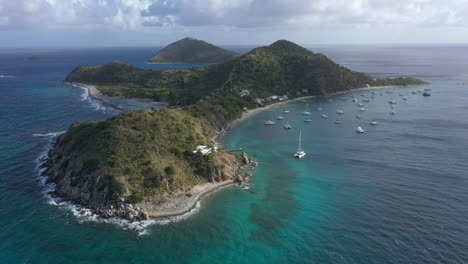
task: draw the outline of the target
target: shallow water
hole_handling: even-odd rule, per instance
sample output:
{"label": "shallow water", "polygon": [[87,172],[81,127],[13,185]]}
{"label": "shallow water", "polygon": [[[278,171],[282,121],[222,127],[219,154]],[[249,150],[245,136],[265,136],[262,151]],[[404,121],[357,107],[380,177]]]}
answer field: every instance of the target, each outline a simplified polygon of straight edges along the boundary
{"label": "shallow water", "polygon": [[[421,47],[414,52],[408,47],[396,48],[316,47],[322,52],[348,67],[381,76],[391,76],[404,72],[433,82],[431,98],[411,94],[417,87],[394,89],[393,95],[379,89],[372,99],[370,91],[359,91],[333,97],[331,102],[324,98],[310,104],[312,123],[303,123],[305,103],[295,102],[280,106],[277,111],[286,108],[292,112],[284,115],[294,128],[286,132],[281,126],[285,120],[272,127],[263,127],[263,121],[277,116],[280,112],[264,112],[246,121],[226,135],[222,142],[229,148],[243,147],[251,155],[255,154],[260,163],[251,180],[251,190],[245,192],[232,186],[215,193],[202,202],[200,208],[192,215],[175,222],[163,222],[132,231],[126,226],[90,221],[75,217],[72,212],[53,205],[43,195],[44,189],[38,176],[37,159],[45,151],[54,133],[66,130],[71,123],[110,117],[120,112],[87,97],[84,90],[60,82],[74,66],[83,64],[94,65],[117,59],[143,67],[168,67],[143,63],[155,50],[146,48],[69,50],[55,51],[0,51],[0,77],[0,85],[0,263],[332,263],[468,263],[468,222],[467,171],[468,125],[468,87],[454,84],[465,81],[468,68],[462,54],[468,54],[468,49]],[[358,109],[351,100],[343,101],[342,97],[370,98],[360,119],[355,118]],[[308,154],[301,161],[290,157],[296,151],[299,128],[303,135],[303,148]],[[337,108],[344,111],[341,125],[334,124]],[[389,99],[396,99],[395,116],[390,115]],[[26,61],[24,56],[37,54],[42,58],[37,61]],[[355,133],[356,126],[363,126],[365,134]],[[369,126],[371,119],[380,122],[377,126]],[[404,102],[397,93],[402,93],[409,99]],[[320,114],[328,114],[328,120],[321,119]],[[440,66],[442,56],[445,67]],[[315,111],[320,106],[324,111]]]}

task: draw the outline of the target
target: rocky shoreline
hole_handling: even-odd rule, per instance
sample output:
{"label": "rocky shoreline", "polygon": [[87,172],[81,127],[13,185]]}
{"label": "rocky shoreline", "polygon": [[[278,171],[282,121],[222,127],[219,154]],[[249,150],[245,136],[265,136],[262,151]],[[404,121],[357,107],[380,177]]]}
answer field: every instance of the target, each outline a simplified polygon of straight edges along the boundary
{"label": "rocky shoreline", "polygon": [[118,201],[111,204],[106,204],[98,202],[90,203],[89,200],[83,199],[83,194],[77,195],[80,190],[73,188],[71,183],[60,169],[54,162],[54,157],[57,158],[56,147],[57,138],[55,138],[51,148],[40,166],[42,170],[41,176],[45,177],[48,184],[54,184],[54,189],[48,193],[54,199],[58,198],[61,201],[67,201],[80,208],[77,214],[86,214],[88,211],[102,219],[122,219],[131,222],[137,222],[149,220],[169,220],[175,217],[183,215],[192,211],[203,198],[220,189],[235,184],[243,184],[252,174],[247,170],[253,170],[258,164],[254,158],[249,158],[245,152],[237,156],[236,162],[229,164],[228,169],[214,171],[211,181],[203,184],[195,185],[190,191],[171,195],[162,203],[156,199],[149,197],[140,203],[134,204],[128,203],[125,198],[120,198]]}
{"label": "rocky shoreline", "polygon": [[[57,157],[56,148],[52,147],[48,154],[48,159],[43,163],[42,168],[44,168],[43,176],[47,177],[48,182],[56,184],[56,189],[50,194],[88,209],[103,219],[124,219],[132,222],[150,220],[170,219],[187,213],[191,211],[196,207],[198,202],[210,194],[222,188],[237,183],[241,186],[251,174],[247,171],[255,168],[258,164],[255,159],[249,157],[244,153],[240,155],[238,163],[231,163],[227,166],[230,171],[227,176],[225,171],[220,170],[214,172],[210,182],[194,186],[191,190],[187,192],[171,194],[164,202],[158,201],[157,199],[147,198],[142,202],[135,204],[131,204],[122,197],[116,202],[109,204],[97,201],[90,203],[90,199],[83,199],[84,196],[79,189],[73,188],[70,179],[67,179],[66,172],[60,170],[57,164],[53,162]],[[243,121],[259,112],[284,103],[315,97],[316,96],[308,96],[293,99],[246,111],[240,118],[231,123],[227,129],[219,133],[215,142],[227,131]],[[104,98],[96,94],[97,89],[94,87],[79,85],[89,89],[90,95],[101,100]],[[395,86],[385,86],[381,87],[362,88],[353,90],[363,90],[381,88],[397,87]]]}
{"label": "rocky shoreline", "polygon": [[254,158],[249,158],[244,152],[241,156],[241,163],[236,173],[237,177],[233,180],[225,180],[223,181],[210,183],[210,182],[195,186],[188,192],[175,195],[165,202],[159,204],[149,199],[140,204],[126,204],[123,200],[115,206],[110,205],[105,207],[97,208],[92,211],[101,217],[106,219],[115,218],[125,219],[131,222],[149,220],[170,220],[178,216],[180,216],[190,212],[196,208],[198,202],[209,195],[225,187],[235,184],[242,185],[248,178],[253,175],[246,170],[253,170],[258,164]]}

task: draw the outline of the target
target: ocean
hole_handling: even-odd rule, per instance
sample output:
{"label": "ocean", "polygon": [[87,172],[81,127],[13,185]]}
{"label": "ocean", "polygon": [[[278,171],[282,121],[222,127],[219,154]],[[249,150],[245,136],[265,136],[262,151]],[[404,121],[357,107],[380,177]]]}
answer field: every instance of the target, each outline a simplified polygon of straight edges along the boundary
{"label": "ocean", "polygon": [[[312,122],[306,124],[301,113],[305,108],[305,102],[291,102],[261,113],[247,120],[230,131],[222,140],[227,148],[244,148],[248,154],[255,155],[260,164],[250,181],[250,191],[232,186],[217,192],[202,201],[200,207],[191,214],[172,222],[158,222],[142,226],[119,223],[104,223],[85,216],[76,216],[67,204],[57,205],[45,195],[47,189],[39,175],[38,163],[50,146],[51,138],[74,123],[111,117],[119,112],[89,97],[84,89],[63,83],[65,77],[76,65],[96,65],[116,60],[147,68],[187,68],[206,65],[175,65],[145,64],[145,60],[156,52],[157,48],[119,48],[9,49],[0,50],[0,263],[468,263],[468,173],[468,85],[468,59],[468,46],[311,46],[311,50],[324,53],[341,65],[379,77],[414,76],[432,83],[430,98],[411,93],[428,87],[412,87],[357,91],[330,97],[314,99],[310,104]],[[292,158],[298,143],[299,130],[302,130],[302,146],[307,155],[299,161]],[[262,123],[281,114],[286,119],[266,128]],[[366,111],[359,112],[351,98],[370,100],[363,103]],[[294,127],[288,132],[281,127],[287,120]],[[395,100],[394,115],[390,115],[389,100]],[[147,107],[126,102],[119,102],[130,108]],[[355,133],[356,126],[363,126],[365,134]],[[344,110],[344,115],[337,117],[336,109]],[[378,125],[370,126],[369,121],[378,121]],[[39,56],[37,60],[27,60],[31,56]],[[340,119],[343,124],[334,124],[335,119]],[[322,114],[329,115],[328,119],[321,119]],[[288,114],[280,113],[285,109],[290,110]],[[249,48],[237,47],[243,52]]]}

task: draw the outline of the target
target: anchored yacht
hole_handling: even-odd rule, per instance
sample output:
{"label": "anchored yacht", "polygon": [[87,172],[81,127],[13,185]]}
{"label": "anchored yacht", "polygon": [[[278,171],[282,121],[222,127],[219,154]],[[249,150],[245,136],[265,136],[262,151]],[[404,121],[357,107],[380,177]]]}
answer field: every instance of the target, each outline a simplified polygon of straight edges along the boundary
{"label": "anchored yacht", "polygon": [[300,159],[306,155],[306,153],[302,150],[301,145],[301,135],[302,133],[300,129],[299,140],[298,149],[296,153],[294,154],[294,158]]}

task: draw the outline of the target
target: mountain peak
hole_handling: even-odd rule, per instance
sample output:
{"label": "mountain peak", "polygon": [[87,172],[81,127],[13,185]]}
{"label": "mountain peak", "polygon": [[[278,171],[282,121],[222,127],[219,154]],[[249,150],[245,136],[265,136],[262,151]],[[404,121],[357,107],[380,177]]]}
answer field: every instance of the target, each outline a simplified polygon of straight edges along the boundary
{"label": "mountain peak", "polygon": [[160,50],[160,52],[149,60],[150,62],[165,63],[217,63],[224,62],[238,56],[238,54],[213,45],[205,41],[187,37],[170,44],[164,48]]}
{"label": "mountain peak", "polygon": [[308,50],[295,43],[288,40],[279,40],[268,46],[271,48],[280,49],[286,51],[302,52],[306,51],[309,52]]}
{"label": "mountain peak", "polygon": [[174,42],[174,43],[186,41],[192,41],[203,42],[207,42],[202,40],[201,40],[190,37],[186,37],[184,38],[179,40]]}

